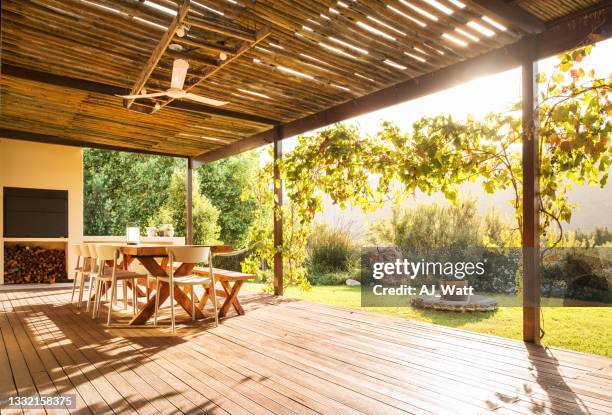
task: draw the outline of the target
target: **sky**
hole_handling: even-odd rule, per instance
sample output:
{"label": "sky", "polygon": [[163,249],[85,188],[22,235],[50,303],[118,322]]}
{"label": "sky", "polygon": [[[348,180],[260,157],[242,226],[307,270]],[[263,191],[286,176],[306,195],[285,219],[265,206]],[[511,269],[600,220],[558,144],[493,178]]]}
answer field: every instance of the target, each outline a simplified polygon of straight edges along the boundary
{"label": "sky", "polygon": [[[521,96],[521,72],[519,67],[511,70],[489,76],[479,78],[456,87],[357,117],[346,121],[359,127],[364,133],[373,135],[382,120],[391,120],[405,131],[409,130],[413,122],[424,116],[431,116],[443,113],[449,113],[456,119],[465,119],[469,113],[477,119],[492,111],[504,111],[513,103],[519,101]],[[574,213],[571,225],[566,228],[589,230],[597,226],[607,226],[612,229],[612,193],[609,186],[604,189],[594,188],[586,186],[574,189],[570,194],[570,200],[581,205]],[[392,207],[388,206],[368,215],[355,208],[343,210],[327,201],[325,211],[318,216],[318,221],[334,224],[339,222],[346,226],[348,221],[355,234],[360,234],[367,229],[367,224],[372,220],[390,216]],[[492,195],[483,194],[478,184],[469,184],[462,187],[463,194],[477,198],[478,208],[483,213],[493,206],[510,220],[513,213],[509,203],[511,192],[498,192]],[[597,44],[590,56],[583,61],[587,69],[592,67],[598,75],[610,75],[612,71],[612,39]],[[407,205],[444,200],[442,194],[431,197],[418,193],[406,203]],[[551,73],[557,58],[553,57],[538,62],[538,72]],[[283,141],[283,151],[290,151],[296,144],[296,138],[292,137]]]}

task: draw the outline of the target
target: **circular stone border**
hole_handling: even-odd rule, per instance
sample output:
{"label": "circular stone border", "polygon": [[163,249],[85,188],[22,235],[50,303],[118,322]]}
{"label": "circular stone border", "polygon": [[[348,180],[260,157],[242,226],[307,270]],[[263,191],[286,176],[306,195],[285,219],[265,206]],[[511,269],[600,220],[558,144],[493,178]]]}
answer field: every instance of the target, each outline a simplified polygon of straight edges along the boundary
{"label": "circular stone border", "polygon": [[491,298],[480,295],[471,295],[467,301],[456,301],[446,300],[439,297],[431,296],[420,296],[416,297],[411,300],[411,305],[418,308],[427,309],[431,309],[441,311],[468,312],[478,312],[495,311],[498,307],[497,301]]}

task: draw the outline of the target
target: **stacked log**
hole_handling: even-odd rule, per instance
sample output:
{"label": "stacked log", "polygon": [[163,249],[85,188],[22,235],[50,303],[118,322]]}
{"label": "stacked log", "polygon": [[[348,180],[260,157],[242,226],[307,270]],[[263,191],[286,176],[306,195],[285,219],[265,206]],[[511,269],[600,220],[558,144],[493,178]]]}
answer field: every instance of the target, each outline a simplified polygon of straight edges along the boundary
{"label": "stacked log", "polygon": [[4,284],[11,284],[40,283],[53,283],[57,281],[66,279],[66,255],[64,250],[58,249],[52,249],[36,246],[9,245],[4,247]]}

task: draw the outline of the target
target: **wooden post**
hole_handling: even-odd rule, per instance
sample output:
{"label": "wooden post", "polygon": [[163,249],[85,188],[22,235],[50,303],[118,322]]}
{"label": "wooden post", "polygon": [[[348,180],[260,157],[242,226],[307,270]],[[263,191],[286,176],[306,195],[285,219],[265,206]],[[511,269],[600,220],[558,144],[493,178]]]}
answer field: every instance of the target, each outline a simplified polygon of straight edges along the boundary
{"label": "wooden post", "polygon": [[283,243],[283,232],[282,213],[281,209],[282,205],[282,184],[278,162],[282,155],[282,126],[275,127],[274,150],[274,226],[274,246],[277,251],[274,256],[274,295],[283,295],[283,257],[280,251]]}
{"label": "wooden post", "polygon": [[540,344],[540,307],[539,222],[540,209],[539,192],[539,144],[537,127],[538,123],[536,110],[538,93],[536,80],[537,64],[535,50],[535,39],[531,49],[526,52],[522,67],[522,124],[523,132],[522,136],[523,200],[522,244],[523,258],[523,338],[525,342]]}
{"label": "wooden post", "polygon": [[192,215],[193,201],[193,161],[190,156],[187,160],[186,195],[186,245],[193,245],[193,219]]}

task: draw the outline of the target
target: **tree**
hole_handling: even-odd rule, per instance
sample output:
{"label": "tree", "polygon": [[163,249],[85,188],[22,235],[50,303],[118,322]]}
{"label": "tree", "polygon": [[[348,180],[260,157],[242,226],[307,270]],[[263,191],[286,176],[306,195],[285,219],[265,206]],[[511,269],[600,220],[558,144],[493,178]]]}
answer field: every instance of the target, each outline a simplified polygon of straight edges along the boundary
{"label": "tree", "polygon": [[[177,235],[186,235],[186,173],[185,168],[179,168],[174,171],[171,177],[170,185],[165,193],[166,198],[164,202],[157,212],[150,218],[148,222],[150,226],[156,226],[162,224],[169,223],[173,225]],[[219,210],[213,206],[209,199],[202,195],[198,187],[196,185],[193,190],[193,201],[192,206],[193,222],[193,244],[208,244],[217,243],[219,238],[220,228],[218,224]],[[199,182],[198,172],[194,170],[194,182]]]}
{"label": "tree", "polygon": [[163,203],[173,170],[184,163],[181,159],[132,153],[93,149],[86,149],[83,154],[84,168],[84,235],[124,235],[127,223],[134,223],[144,226],[148,218],[154,214]]}
{"label": "tree", "polygon": [[198,167],[199,179],[194,183],[199,183],[200,190],[222,213],[219,218],[219,224],[221,228],[220,239],[225,243],[239,247],[246,246],[248,237],[248,231],[254,217],[256,206],[255,201],[251,199],[242,200],[241,196],[251,179],[259,168],[259,153],[254,150]]}

